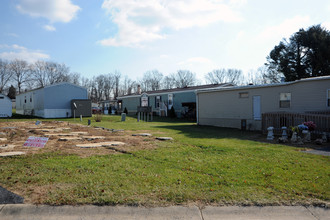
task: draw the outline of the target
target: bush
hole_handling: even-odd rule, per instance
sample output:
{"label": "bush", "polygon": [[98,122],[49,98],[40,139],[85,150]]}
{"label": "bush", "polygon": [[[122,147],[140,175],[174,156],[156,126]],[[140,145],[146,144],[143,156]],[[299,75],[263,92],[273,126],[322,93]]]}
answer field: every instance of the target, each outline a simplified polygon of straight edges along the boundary
{"label": "bush", "polygon": [[169,117],[174,118],[176,117],[176,114],[173,106],[172,106],[169,112]]}
{"label": "bush", "polygon": [[98,113],[94,116],[96,117],[94,117],[96,122],[101,122],[102,118],[102,114],[100,113]]}

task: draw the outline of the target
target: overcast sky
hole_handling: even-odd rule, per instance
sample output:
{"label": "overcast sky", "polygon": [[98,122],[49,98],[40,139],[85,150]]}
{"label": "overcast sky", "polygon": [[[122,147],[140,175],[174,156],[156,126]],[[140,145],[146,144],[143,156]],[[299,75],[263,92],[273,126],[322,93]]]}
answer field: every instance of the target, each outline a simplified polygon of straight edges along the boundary
{"label": "overcast sky", "polygon": [[262,66],[266,61],[266,57],[274,46],[278,44],[282,38],[290,36],[301,28],[306,28],[312,25],[320,24],[330,30],[330,1],[325,0],[172,0],[0,0],[0,58],[10,60],[17,58],[33,62],[39,59],[64,63],[71,68],[71,72],[78,72],[86,77],[113,72],[118,69],[123,75],[127,75],[134,80],[142,77],[143,73],[149,70],[157,69],[165,75],[175,72],[180,69],[187,69],[195,73],[200,79],[204,78],[204,74],[218,68],[236,68],[241,69],[245,72]]}

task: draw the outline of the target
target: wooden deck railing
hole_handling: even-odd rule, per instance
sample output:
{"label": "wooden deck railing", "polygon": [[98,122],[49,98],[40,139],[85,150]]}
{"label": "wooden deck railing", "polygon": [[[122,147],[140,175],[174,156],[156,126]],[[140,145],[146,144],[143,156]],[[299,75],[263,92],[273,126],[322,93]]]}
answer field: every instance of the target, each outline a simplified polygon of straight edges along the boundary
{"label": "wooden deck railing", "polygon": [[267,132],[267,128],[272,126],[273,128],[274,126],[274,134],[279,135],[281,134],[281,127],[285,126],[289,129],[292,126],[296,126],[303,123],[304,122],[309,121],[313,121],[316,125],[317,126],[315,130],[315,132],[319,133],[324,132],[330,132],[330,114],[315,114],[305,113],[307,114],[293,113],[274,112],[272,113],[266,113],[262,114],[262,130],[265,135]]}

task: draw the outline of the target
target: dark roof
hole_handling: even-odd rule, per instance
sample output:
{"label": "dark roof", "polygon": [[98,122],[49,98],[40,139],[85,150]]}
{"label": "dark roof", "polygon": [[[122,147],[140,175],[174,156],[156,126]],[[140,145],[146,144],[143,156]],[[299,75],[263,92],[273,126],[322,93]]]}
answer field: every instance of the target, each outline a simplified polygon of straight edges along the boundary
{"label": "dark roof", "polygon": [[213,84],[194,86],[190,86],[182,88],[165,89],[161,90],[149,91],[141,92],[141,94],[135,93],[118,97],[116,98],[123,98],[132,96],[136,96],[140,95],[144,93],[150,95],[154,94],[169,93],[182,92],[192,90],[204,89],[217,88],[222,87],[233,86],[233,84],[229,83],[222,83],[220,84]]}

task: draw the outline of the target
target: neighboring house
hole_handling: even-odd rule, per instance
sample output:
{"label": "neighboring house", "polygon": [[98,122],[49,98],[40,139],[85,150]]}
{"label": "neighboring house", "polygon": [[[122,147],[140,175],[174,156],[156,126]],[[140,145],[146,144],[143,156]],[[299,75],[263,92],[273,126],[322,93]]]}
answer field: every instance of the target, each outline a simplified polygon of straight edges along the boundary
{"label": "neighboring house", "polygon": [[238,86],[215,89],[206,89],[197,91],[197,122],[201,125],[210,125],[222,127],[241,128],[245,124],[249,130],[261,130],[262,126],[262,114],[270,112],[302,113],[309,112],[330,112],[330,76],[308,78],[296,81],[276,84],[262,85]]}
{"label": "neighboring house", "polygon": [[[22,93],[16,96],[16,112],[17,114],[38,116],[44,118],[58,118],[73,117],[73,114],[82,103],[87,103],[81,100],[88,100],[88,96],[87,89],[70,83],[62,83],[51,85]],[[78,106],[73,104],[74,100],[80,101]],[[82,115],[85,116],[91,116],[91,110],[87,111],[88,115]],[[91,106],[87,106],[87,108],[91,109]],[[86,112],[85,110],[82,112]]]}
{"label": "neighboring house", "polygon": [[0,94],[0,117],[12,117],[12,103],[11,99],[6,96],[7,95]]}
{"label": "neighboring house", "polygon": [[127,95],[119,97],[117,96],[118,104],[123,112],[126,107],[128,114],[137,114],[137,106],[148,106],[152,107],[152,110],[155,115],[163,116],[167,116],[169,110],[173,107],[178,118],[179,117],[187,117],[194,118],[196,110],[196,89],[215,88],[219,88],[228,86],[232,86],[232,84],[224,83],[222,84],[214,84],[210,85],[194,86],[182,88],[169,89],[165,90],[150,91],[141,93],[139,88],[136,94]]}

